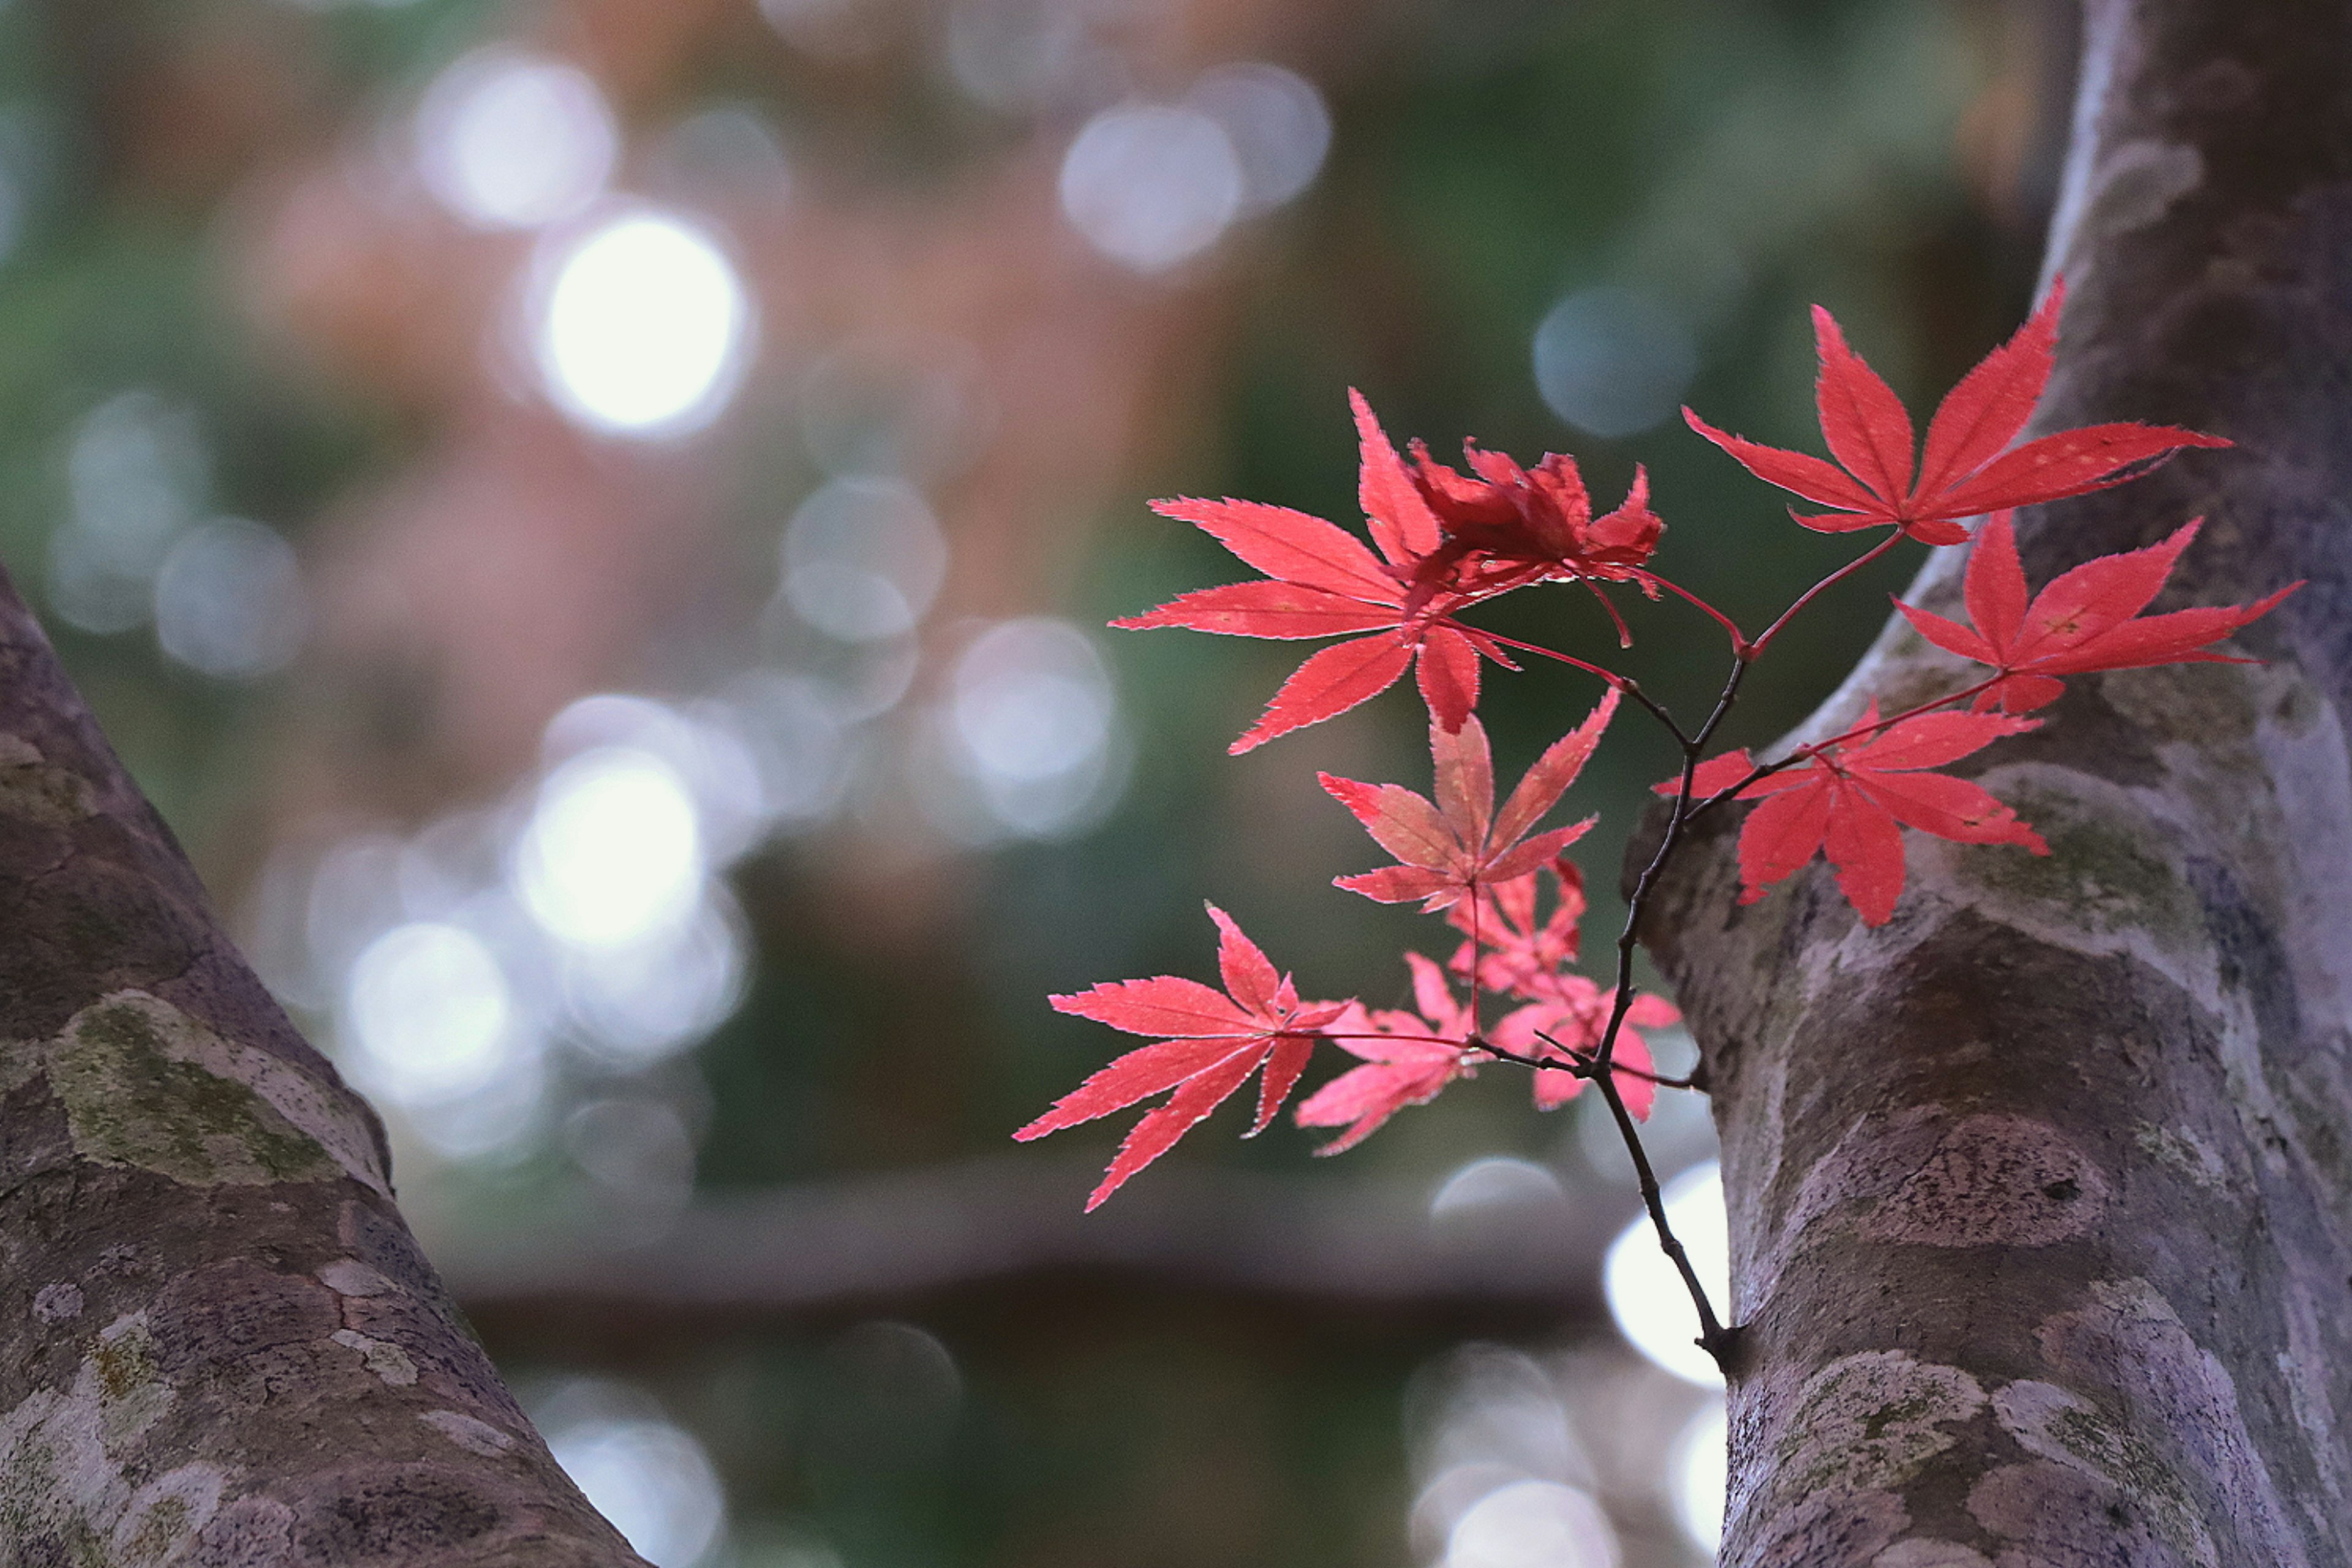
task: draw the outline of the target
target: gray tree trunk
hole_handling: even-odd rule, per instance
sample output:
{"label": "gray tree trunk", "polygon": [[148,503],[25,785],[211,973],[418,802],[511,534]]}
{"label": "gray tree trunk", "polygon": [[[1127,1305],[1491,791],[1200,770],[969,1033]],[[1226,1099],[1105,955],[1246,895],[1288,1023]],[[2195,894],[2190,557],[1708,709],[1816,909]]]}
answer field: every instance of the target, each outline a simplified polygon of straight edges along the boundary
{"label": "gray tree trunk", "polygon": [[[1725,1562],[1745,1568],[2324,1568],[2352,1562],[2352,9],[2338,0],[2094,0],[2071,159],[2049,253],[2070,290],[2045,428],[2123,417],[2186,425],[2233,437],[2235,451],[2189,454],[2149,479],[2020,521],[2029,579],[2158,538],[2199,512],[2210,519],[2163,605],[2244,601],[2301,576],[2311,584],[2242,642],[2268,666],[2191,666],[2076,680],[2043,731],[1982,752],[1982,779],[2050,839],[2052,858],[1914,838],[1908,893],[1890,926],[1863,930],[1822,868],[1740,910],[1726,820],[1692,853],[1646,936],[1682,994],[1705,1050],[1725,1148],[1743,1361],[1732,1384],[1733,1483]],[[1958,679],[1960,666],[1893,627],[1814,722],[1844,725],[1870,691],[1896,709]],[[1952,614],[1964,552],[1942,552],[1911,597]]]}
{"label": "gray tree trunk", "polygon": [[237,955],[177,846],[103,741],[29,612],[0,575],[0,1563],[274,1568],[280,1564],[637,1564],[640,1561],[562,1475],[458,1317],[396,1212],[379,1122],[293,1027]]}

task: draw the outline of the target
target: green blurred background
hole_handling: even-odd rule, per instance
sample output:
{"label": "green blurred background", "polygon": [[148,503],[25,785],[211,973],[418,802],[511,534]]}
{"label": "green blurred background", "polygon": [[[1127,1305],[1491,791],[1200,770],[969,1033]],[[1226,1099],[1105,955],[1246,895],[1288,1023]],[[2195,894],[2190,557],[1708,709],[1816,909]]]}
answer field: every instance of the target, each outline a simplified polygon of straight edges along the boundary
{"label": "green blurred background", "polygon": [[[0,549],[128,763],[194,853],[274,990],[386,1112],[409,1214],[568,1465],[662,1568],[1690,1563],[1704,1560],[1675,1478],[1714,1398],[1629,1350],[1603,1309],[1601,1253],[1633,1211],[1622,1163],[1574,1109],[1545,1119],[1496,1071],[1326,1164],[1287,1124],[1245,1144],[1231,1108],[1090,1220],[1076,1209],[1120,1130],[1107,1124],[1014,1152],[1006,1134],[1124,1045],[1042,1001],[1105,978],[1212,972],[1204,896],[1233,910],[1308,994],[1402,1001],[1402,945],[1449,946],[1432,925],[1328,888],[1378,857],[1312,782],[1317,768],[1423,784],[1418,706],[1406,689],[1237,761],[1223,752],[1303,649],[1101,625],[1241,570],[1145,497],[1232,493],[1355,521],[1347,386],[1363,387],[1396,437],[1577,454],[1606,505],[1644,463],[1668,531],[1658,564],[1752,626],[1843,555],[1673,417],[1682,401],[1759,439],[1811,446],[1809,302],[1822,301],[1916,408],[2021,318],[2032,280],[2072,20],[2056,0],[5,0],[0,44]],[[1916,561],[1898,556],[1787,637],[1727,736],[1761,742],[1801,717],[1858,654]],[[1614,931],[1617,847],[1667,749],[1627,721],[1584,781],[1596,933]],[[1491,684],[1486,708],[1507,777],[1591,705],[1592,683],[1541,669]],[[1702,705],[1724,665],[1705,624],[1670,605],[1633,612],[1643,684],[1674,705]],[[1496,607],[1496,628],[1614,658],[1590,601],[1555,590]],[[1708,1157],[1703,1106],[1663,1113],[1665,1163]]]}

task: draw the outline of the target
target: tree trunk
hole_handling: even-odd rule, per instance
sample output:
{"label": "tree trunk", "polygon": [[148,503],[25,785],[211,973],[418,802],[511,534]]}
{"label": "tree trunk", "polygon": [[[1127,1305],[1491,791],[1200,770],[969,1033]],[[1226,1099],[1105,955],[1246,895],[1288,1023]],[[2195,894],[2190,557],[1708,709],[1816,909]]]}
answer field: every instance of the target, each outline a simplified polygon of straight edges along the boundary
{"label": "tree trunk", "polygon": [[[1724,820],[1685,859],[1645,937],[1677,985],[1706,1053],[1725,1151],[1742,1360],[1732,1383],[1733,1479],[1725,1562],[1745,1568],[2328,1568],[2352,1553],[2352,6],[2313,0],[2094,0],[2071,159],[2049,253],[2070,288],[2046,426],[2130,417],[2227,435],[2236,450],[2189,454],[2147,480],[2020,520],[2029,579],[2208,517],[2168,604],[2241,602],[2301,577],[2311,584],[2242,640],[2266,665],[2196,665],[2078,679],[2040,731],[1985,752],[1981,778],[2049,838],[2053,857],[1912,838],[1909,891],[1891,925],[1863,930],[1822,868],[1742,910]],[[1814,723],[1843,727],[1873,691],[1893,710],[1959,682],[1959,665],[1894,626]],[[1964,551],[1945,551],[1910,596],[1951,614]]]}
{"label": "tree trunk", "polygon": [[633,1564],[639,1561],[561,1472],[458,1317],[396,1212],[377,1119],[295,1030],[236,952],[170,834],[123,773],[22,601],[0,575],[0,1562],[272,1568],[278,1564]]}

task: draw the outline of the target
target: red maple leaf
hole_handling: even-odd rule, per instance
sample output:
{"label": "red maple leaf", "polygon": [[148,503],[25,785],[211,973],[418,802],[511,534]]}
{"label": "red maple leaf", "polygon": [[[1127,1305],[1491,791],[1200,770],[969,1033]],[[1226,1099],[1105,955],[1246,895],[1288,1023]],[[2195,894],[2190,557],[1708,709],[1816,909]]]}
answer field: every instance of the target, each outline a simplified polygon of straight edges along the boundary
{"label": "red maple leaf", "polygon": [[1294,1115],[1299,1126],[1346,1128],[1340,1135],[1315,1151],[1318,1155],[1335,1154],[1357,1144],[1402,1108],[1428,1102],[1455,1079],[1475,1076],[1477,1063],[1490,1058],[1468,1044],[1472,1025],[1467,1008],[1454,999],[1439,967],[1419,952],[1403,955],[1412,971],[1418,1012],[1351,1008],[1326,1031],[1340,1047],[1365,1063],[1337,1077],[1299,1104]]}
{"label": "red maple leaf", "polygon": [[1663,531],[1663,521],[1649,509],[1646,470],[1638,467],[1625,500],[1618,508],[1595,519],[1591,499],[1573,457],[1548,452],[1533,469],[1524,468],[1509,456],[1465,443],[1466,475],[1432,459],[1425,444],[1416,438],[1409,447],[1415,466],[1414,483],[1448,537],[1433,561],[1448,552],[1475,562],[1486,574],[1510,577],[1517,583],[1548,579],[1640,580]]}
{"label": "red maple leaf", "polygon": [[1529,471],[1504,455],[1466,448],[1477,478],[1433,463],[1415,442],[1419,472],[1407,468],[1360,393],[1349,392],[1360,445],[1359,497],[1378,555],[1345,530],[1305,512],[1245,501],[1181,499],[1152,501],[1154,511],[1202,528],[1267,578],[1190,592],[1145,614],[1111,622],[1124,630],[1165,626],[1281,639],[1347,637],[1309,657],[1280,688],[1259,720],[1229,748],[1237,754],[1294,729],[1326,720],[1379,694],[1412,668],[1432,716],[1447,730],[1458,730],[1476,706],[1482,657],[1516,669],[1500,642],[1453,617],[1483,600],[1539,581],[1634,579],[1654,595],[1655,584],[1641,570],[1664,526],[1648,508],[1646,476],[1639,471],[1623,504],[1597,519],[1573,459],[1553,453]]}
{"label": "red maple leaf", "polygon": [[[1738,850],[1743,904],[1755,901],[1823,850],[1835,868],[1837,883],[1868,926],[1889,920],[1906,881],[1900,824],[1964,844],[2017,844],[2040,856],[2048,846],[2013,811],[1974,783],[1929,771],[1972,753],[1996,739],[2037,728],[2040,721],[1989,713],[1932,712],[1902,720],[1851,743],[1825,745],[1799,766],[1760,778],[1739,791],[1738,798],[1762,800],[1742,826]],[[1731,787],[1755,769],[1745,749],[1708,760],[1694,774],[1694,795],[1704,797]],[[1857,729],[1867,731],[1877,723],[1874,700]],[[1680,778],[1654,786],[1660,794],[1675,794]]]}
{"label": "red maple leaf", "polygon": [[1580,868],[1563,856],[1549,866],[1557,894],[1550,914],[1537,920],[1538,871],[1480,889],[1476,900],[1464,900],[1450,907],[1446,920],[1467,938],[1449,960],[1448,969],[1458,977],[1475,980],[1483,990],[1534,1000],[1547,994],[1541,988],[1579,955],[1580,937],[1579,922],[1587,907]]}
{"label": "red maple leaf", "polygon": [[1973,701],[1977,711],[1998,706],[2011,713],[2029,711],[2054,700],[2063,689],[2058,676],[2189,662],[2252,662],[2210,651],[2208,646],[2263,616],[2300,585],[2298,582],[2251,605],[2195,608],[2141,617],[2202,523],[2194,520],[2155,546],[2094,559],[2053,579],[2028,604],[2026,583],[2014,539],[2011,512],[1995,513],[1980,531],[1969,558],[1963,592],[1972,627],[1899,602],[1895,606],[1927,640],[1964,658],[1996,668],[2002,678]]}
{"label": "red maple leaf", "polygon": [[1621,694],[1612,688],[1584,722],[1542,753],[1497,813],[1490,747],[1482,725],[1473,716],[1455,732],[1433,722],[1431,739],[1435,774],[1435,801],[1397,784],[1371,784],[1321,773],[1319,781],[1401,864],[1336,879],[1336,885],[1385,903],[1422,900],[1424,911],[1448,908],[1483,886],[1505,883],[1540,868],[1590,829],[1594,819],[1532,835],[1532,826],[1555,805],[1588,760],[1618,705]]}
{"label": "red maple leaf", "polygon": [[1457,730],[1476,705],[1481,655],[1515,668],[1498,644],[1448,617],[1475,600],[1504,589],[1441,580],[1426,568],[1444,544],[1440,524],[1360,394],[1350,393],[1360,441],[1360,500],[1380,557],[1349,532],[1324,520],[1297,510],[1240,500],[1169,500],[1150,503],[1162,516],[1195,523],[1268,579],[1190,592],[1150,612],[1109,623],[1125,630],[1174,626],[1215,633],[1283,639],[1348,636],[1350,639],[1315,652],[1279,689],[1260,719],[1228,748],[1237,755],[1286,731],[1328,719],[1373,697],[1416,667],[1419,686],[1434,720]]}
{"label": "red maple leaf", "polygon": [[1119,1057],[1013,1136],[1024,1142],[1125,1109],[1162,1091],[1174,1090],[1168,1101],[1148,1112],[1131,1130],[1086,1206],[1090,1212],[1264,1068],[1252,1137],[1266,1126],[1297,1083],[1320,1032],[1347,1011],[1350,1003],[1301,1001],[1288,974],[1281,975],[1224,911],[1211,904],[1207,910],[1221,931],[1219,957],[1224,993],[1193,981],[1171,976],[1100,984],[1083,993],[1049,997],[1055,1010],[1092,1019],[1129,1033],[1160,1037],[1157,1042]]}
{"label": "red maple leaf", "polygon": [[2140,466],[2180,448],[2228,447],[2225,439],[2175,427],[2117,422],[2054,433],[2004,451],[2028,421],[2049,376],[2063,295],[2063,283],[2054,283],[2042,305],[2011,341],[1993,351],[1955,386],[1935,412],[1915,474],[1915,431],[1908,413],[1888,385],[1849,349],[1833,318],[1818,305],[1813,311],[1820,361],[1817,405],[1822,430],[1836,463],[1729,436],[1685,408],[1687,425],[1767,482],[1834,510],[1796,519],[1804,526],[1830,532],[1890,524],[1932,545],[1959,543],[1969,536],[1958,520],[2089,492],[2136,477]]}
{"label": "red maple leaf", "polygon": [[[1554,975],[1548,998],[1513,1011],[1488,1032],[1496,1045],[1518,1055],[1567,1063],[1576,1059],[1576,1054],[1597,1051],[1618,994],[1579,974]],[[1656,1086],[1651,1077],[1654,1060],[1640,1027],[1678,1024],[1680,1011],[1662,997],[1641,994],[1630,1003],[1612,1053],[1612,1075],[1629,1111],[1638,1120],[1646,1120],[1654,1106]],[[1539,1110],[1551,1110],[1574,1099],[1587,1086],[1588,1079],[1564,1068],[1540,1068],[1532,1075],[1534,1101]]]}

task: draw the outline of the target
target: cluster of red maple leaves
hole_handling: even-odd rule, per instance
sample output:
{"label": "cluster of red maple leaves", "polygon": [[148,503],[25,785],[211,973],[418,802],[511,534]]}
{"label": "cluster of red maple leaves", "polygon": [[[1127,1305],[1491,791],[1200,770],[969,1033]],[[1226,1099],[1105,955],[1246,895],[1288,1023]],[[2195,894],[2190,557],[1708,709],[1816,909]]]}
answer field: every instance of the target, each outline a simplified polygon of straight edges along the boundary
{"label": "cluster of red maple leaves", "polygon": [[[1231,750],[1239,752],[1365,702],[1413,669],[1432,722],[1433,794],[1322,775],[1322,784],[1397,862],[1337,883],[1371,899],[1441,911],[1465,939],[1444,965],[1412,952],[1412,1010],[1307,999],[1220,909],[1222,990],[1172,976],[1103,984],[1052,1005],[1155,1042],[1118,1058],[1014,1135],[1025,1141],[1170,1094],[1133,1128],[1087,1204],[1090,1210],[1257,1074],[1256,1133],[1269,1124],[1297,1084],[1318,1041],[1328,1041],[1357,1062],[1297,1105],[1301,1125],[1343,1129],[1322,1153],[1352,1147],[1397,1111],[1498,1060],[1531,1068],[1536,1102],[1548,1110],[1597,1082],[1622,1119],[1645,1117],[1659,1082],[1639,1028],[1678,1020],[1669,1002],[1630,990],[1631,940],[1621,942],[1613,987],[1576,973],[1583,879],[1565,853],[1593,822],[1538,830],[1587,762],[1633,683],[1622,674],[1465,625],[1462,614],[1503,594],[1544,583],[1576,584],[1595,598],[1630,645],[1607,588],[1674,593],[1717,624],[1744,671],[1800,608],[1906,535],[1937,547],[1974,542],[1963,588],[1969,625],[1897,603],[1921,637],[1990,673],[1931,701],[1883,719],[1874,701],[1852,729],[1760,763],[1744,749],[1700,759],[1739,681],[1694,735],[1675,728],[1689,765],[1657,789],[1675,802],[1660,865],[1688,819],[1730,801],[1754,801],[1738,844],[1745,903],[1822,855],[1864,924],[1889,921],[1905,885],[1903,829],[2048,854],[2039,835],[1979,784],[1938,770],[2041,721],[2021,716],[2054,701],[2067,675],[2229,658],[2210,646],[2271,610],[2293,587],[2251,605],[2142,615],[2198,531],[2194,521],[2153,547],[2091,560],[2028,595],[2011,512],[2124,482],[2182,448],[2228,447],[2220,437],[2128,422],[2080,427],[2015,445],[2050,376],[2063,290],[2055,285],[2028,323],[1961,380],[1937,408],[1920,447],[1907,410],[1817,307],[1818,416],[1832,461],[1729,436],[1685,409],[1688,426],[1767,482],[1829,510],[1794,519],[1818,531],[1894,531],[1811,589],[1758,637],[1649,566],[1663,532],[1641,471],[1620,506],[1598,516],[1572,458],[1550,453],[1532,468],[1468,444],[1464,472],[1434,461],[1418,440],[1401,457],[1360,395],[1350,393],[1360,447],[1360,497],[1372,547],[1328,521],[1288,509],[1224,499],[1155,501],[1160,514],[1200,526],[1265,577],[1200,590],[1116,625],[1290,639],[1344,637],[1307,658]],[[1475,715],[1482,660],[1517,670],[1513,652],[1539,654],[1594,673],[1608,688],[1589,718],[1545,752],[1497,808],[1489,742]],[[1512,1005],[1482,1027],[1482,994]]]}

